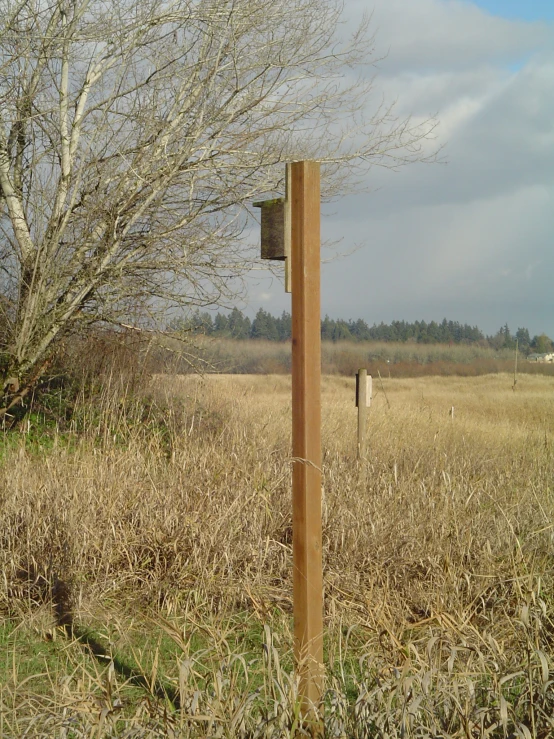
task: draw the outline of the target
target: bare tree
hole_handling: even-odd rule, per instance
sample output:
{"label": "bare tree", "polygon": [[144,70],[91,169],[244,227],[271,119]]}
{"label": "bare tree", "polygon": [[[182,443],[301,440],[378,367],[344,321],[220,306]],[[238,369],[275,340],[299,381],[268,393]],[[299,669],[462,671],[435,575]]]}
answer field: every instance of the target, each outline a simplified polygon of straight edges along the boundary
{"label": "bare tree", "polygon": [[17,378],[19,396],[35,381],[62,335],[95,321],[121,322],[136,303],[154,310],[172,305],[217,303],[229,294],[234,277],[252,263],[242,236],[252,198],[282,187],[283,161],[312,157],[325,161],[328,192],[340,190],[371,164],[394,166],[425,157],[421,144],[431,133],[433,121],[418,125],[395,118],[393,109],[380,106],[368,119],[365,114],[373,84],[365,67],[373,62],[367,21],[343,44],[335,38],[342,8],[330,0],[123,0],[0,0],[0,396],[0,416],[17,398],[7,378]]}

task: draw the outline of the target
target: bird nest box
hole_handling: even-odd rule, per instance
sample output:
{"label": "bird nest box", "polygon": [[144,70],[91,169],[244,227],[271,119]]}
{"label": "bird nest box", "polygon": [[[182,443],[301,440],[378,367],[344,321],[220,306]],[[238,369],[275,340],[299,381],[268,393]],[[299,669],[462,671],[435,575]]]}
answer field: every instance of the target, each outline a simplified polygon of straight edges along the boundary
{"label": "bird nest box", "polygon": [[290,293],[290,270],[291,236],[290,201],[286,198],[281,197],[253,203],[253,205],[261,209],[261,259],[285,261],[285,290]]}
{"label": "bird nest box", "polygon": [[290,256],[290,212],[286,198],[276,198],[254,203],[254,206],[261,208],[261,258],[265,259],[282,261]]}

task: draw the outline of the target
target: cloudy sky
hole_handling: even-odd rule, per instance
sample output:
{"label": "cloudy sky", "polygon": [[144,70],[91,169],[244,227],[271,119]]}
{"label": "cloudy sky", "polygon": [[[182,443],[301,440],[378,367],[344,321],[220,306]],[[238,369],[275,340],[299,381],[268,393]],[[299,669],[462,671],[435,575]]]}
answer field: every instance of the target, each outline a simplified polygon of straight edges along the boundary
{"label": "cloudy sky", "polygon": [[[357,247],[353,254],[324,263],[322,278],[322,313],[337,318],[363,318],[370,323],[396,319],[455,320],[476,325],[491,334],[507,321],[513,332],[523,325],[533,334],[545,332],[554,338],[554,1],[542,0],[345,0],[345,14],[352,23],[366,11],[373,11],[373,26],[377,33],[377,52],[387,56],[378,66],[378,85],[390,99],[398,99],[398,113],[418,118],[437,113],[445,164],[409,166],[396,173],[373,168],[367,183],[374,191],[341,199],[322,217],[322,237],[342,240],[340,249],[346,253]],[[285,295],[281,283],[259,274],[249,289],[248,312],[253,314],[261,306],[275,314],[290,307],[290,296]]]}

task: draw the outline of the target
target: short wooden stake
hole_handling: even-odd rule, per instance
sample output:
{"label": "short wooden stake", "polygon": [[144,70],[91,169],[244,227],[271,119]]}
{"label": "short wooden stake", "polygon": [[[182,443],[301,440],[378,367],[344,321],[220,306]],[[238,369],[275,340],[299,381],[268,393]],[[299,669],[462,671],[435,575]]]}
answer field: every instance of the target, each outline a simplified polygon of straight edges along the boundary
{"label": "short wooden stake", "polygon": [[[323,598],[322,573],[321,470],[321,406],[320,263],[320,164],[311,160],[290,164],[292,317],[292,387],[293,515],[293,596],[295,651],[304,715],[309,718],[313,707],[319,707],[323,689]],[[312,734],[322,734],[322,726],[314,723]]]}
{"label": "short wooden stake", "polygon": [[367,393],[367,369],[359,369],[356,378],[356,403],[358,411],[357,446],[357,456],[358,460],[364,459],[366,454],[366,437],[367,415],[368,400]]}
{"label": "short wooden stake", "polygon": [[515,392],[516,387],[517,383],[517,376],[518,354],[518,339],[516,339],[515,355],[514,376],[513,391]]}

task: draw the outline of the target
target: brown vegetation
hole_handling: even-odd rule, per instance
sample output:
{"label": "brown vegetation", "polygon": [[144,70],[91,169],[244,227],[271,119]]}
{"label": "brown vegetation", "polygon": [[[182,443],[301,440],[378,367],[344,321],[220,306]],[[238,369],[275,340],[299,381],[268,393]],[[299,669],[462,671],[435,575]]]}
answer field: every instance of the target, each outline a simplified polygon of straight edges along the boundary
{"label": "brown vegetation", "polygon": [[[345,630],[357,629],[371,674],[385,676],[392,667],[401,671],[389,687],[394,694],[409,674],[424,702],[430,699],[421,683],[429,672],[439,691],[462,690],[470,703],[467,679],[480,681],[492,691],[482,724],[503,726],[504,707],[500,718],[499,681],[523,669],[517,700],[510,702],[510,727],[530,719],[534,669],[548,679],[552,628],[553,417],[551,377],[522,376],[514,393],[511,377],[501,374],[467,379],[440,378],[388,379],[374,383],[374,400],[370,410],[368,462],[356,464],[354,379],[326,376],[323,383],[324,521],[326,612],[330,663],[337,661]],[[0,471],[2,560],[1,608],[6,617],[26,619],[53,600],[62,624],[80,624],[103,608],[122,614],[140,612],[179,621],[186,614],[200,624],[242,612],[289,635],[291,598],[290,379],[282,376],[156,376],[140,397],[126,396],[124,386],[106,383],[101,404],[79,403],[71,423],[85,433],[37,437],[32,421],[26,425],[18,443],[5,443]],[[477,725],[475,695],[466,717]],[[542,683],[541,705],[550,700],[547,680]],[[418,720],[431,727],[428,707]],[[453,732],[451,736],[486,736],[474,733]]]}
{"label": "brown vegetation", "polygon": [[[500,373],[513,372],[515,355],[513,351],[503,349],[499,350],[473,345],[419,344],[382,342],[323,341],[322,346],[322,370],[324,374],[333,375],[353,376],[360,367],[366,367],[369,374],[398,378],[433,376],[452,376],[469,377]],[[203,360],[206,371],[239,374],[289,374],[291,366],[291,342],[215,339],[198,336],[194,338],[196,354]],[[520,358],[517,372],[554,375],[554,365],[532,363]],[[176,361],[174,365],[179,372],[194,371],[193,367],[185,362],[179,363],[177,358],[182,348],[178,343],[167,340],[166,344],[173,347]]]}

